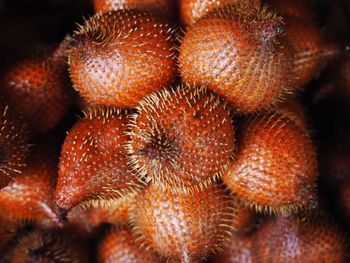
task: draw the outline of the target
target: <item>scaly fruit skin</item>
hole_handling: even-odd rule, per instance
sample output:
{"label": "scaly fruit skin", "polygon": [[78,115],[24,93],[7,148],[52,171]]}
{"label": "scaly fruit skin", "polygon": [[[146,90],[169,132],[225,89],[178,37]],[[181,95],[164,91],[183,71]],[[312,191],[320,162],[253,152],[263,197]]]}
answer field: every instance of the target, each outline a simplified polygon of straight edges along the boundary
{"label": "scaly fruit skin", "polygon": [[324,218],[320,215],[306,214],[308,215],[293,215],[286,217],[279,217],[268,221],[259,228],[257,234],[254,249],[254,254],[259,263],[275,263],[284,262],[297,263],[301,262],[306,263],[326,262],[339,263],[347,262],[347,256],[349,247],[345,236],[339,231],[334,223]]}
{"label": "scaly fruit skin", "polygon": [[253,261],[254,257],[254,244],[255,232],[251,233],[241,233],[232,235],[229,241],[226,246],[221,253],[215,256],[212,261],[215,263],[254,263],[260,261]]}
{"label": "scaly fruit skin", "polygon": [[252,5],[256,5],[260,3],[260,0],[179,0],[180,12],[180,19],[183,26],[189,26],[195,23],[198,19],[202,17],[206,14],[217,8],[223,7],[225,5],[232,4],[236,4],[242,3]]}
{"label": "scaly fruit skin", "polygon": [[316,199],[315,182],[317,174],[317,164],[315,150],[310,139],[303,130],[296,126],[294,122],[287,118],[275,113],[276,114],[268,114],[258,115],[242,124],[238,138],[238,151],[236,152],[235,159],[229,171],[223,175],[222,179],[233,192],[248,205],[256,207],[259,210],[265,210],[280,213],[287,212],[301,208],[310,208],[315,206],[317,202]]}
{"label": "scaly fruit skin", "polygon": [[2,98],[0,98],[0,151],[1,155],[0,166],[0,189],[8,185],[8,183],[22,172],[26,162],[26,158],[29,146],[27,142],[28,140],[28,136],[26,127],[20,114],[15,113],[12,108],[7,106]]}
{"label": "scaly fruit skin", "polygon": [[8,102],[22,114],[30,126],[31,130],[35,133],[45,133],[58,124],[63,118],[69,109],[73,101],[73,90],[70,83],[67,69],[66,56],[67,40],[65,40],[57,49],[51,52],[47,50],[36,56],[32,56],[21,60],[16,63],[7,70],[1,80],[0,91],[6,98]]}
{"label": "scaly fruit skin", "polygon": [[129,138],[126,134],[127,130],[128,116],[124,113],[111,109],[95,109],[91,112],[87,112],[86,117],[76,123],[67,136],[63,145],[59,167],[59,174],[55,196],[57,206],[65,212],[80,203],[98,199],[116,199],[128,193],[137,191],[142,185],[137,176],[133,174],[132,170],[127,164],[128,158],[124,145]]}
{"label": "scaly fruit skin", "polygon": [[77,240],[68,233],[55,231],[43,231],[35,228],[34,230],[18,238],[14,244],[4,255],[4,262],[19,263],[35,262],[40,263],[65,263],[63,262],[82,263],[89,262],[86,249],[80,240]]}
{"label": "scaly fruit skin", "polygon": [[313,22],[314,16],[313,18],[313,13],[309,4],[309,2],[302,0],[294,0],[290,1],[280,0],[266,0],[263,2],[265,2],[273,8],[277,10],[279,14],[293,17],[310,22]]}
{"label": "scaly fruit skin", "polygon": [[202,88],[180,87],[178,89],[169,91],[165,90],[159,93],[151,95],[141,102],[131,123],[130,141],[127,146],[131,159],[131,163],[142,178],[146,176],[147,181],[153,181],[168,189],[188,191],[210,183],[225,171],[234,149],[234,132],[230,115],[223,102],[213,94]]}
{"label": "scaly fruit skin", "polygon": [[67,227],[78,234],[79,236],[86,237],[90,237],[94,235],[99,226],[106,223],[114,225],[127,225],[129,218],[129,214],[128,210],[130,209],[131,205],[134,201],[135,195],[130,194],[119,198],[116,200],[94,200],[93,202],[87,203],[81,206],[77,206],[70,210],[67,216]]}
{"label": "scaly fruit skin", "polygon": [[165,18],[171,21],[175,16],[175,1],[171,0],[94,0],[94,6],[95,12],[106,12],[114,10],[125,9],[135,9],[145,11]]}
{"label": "scaly fruit skin", "polygon": [[24,169],[22,174],[18,176],[7,186],[0,190],[0,206],[1,212],[0,217],[0,221],[5,222],[13,222],[18,226],[24,223],[31,222],[46,227],[55,226],[58,222],[58,218],[55,213],[53,192],[54,193],[57,176],[57,164],[55,159],[50,155],[45,155],[44,153],[34,152],[28,160],[28,164]]}
{"label": "scaly fruit skin", "polygon": [[293,86],[297,89],[304,87],[307,83],[317,76],[325,67],[330,60],[338,55],[339,51],[339,47],[334,43],[328,42],[322,34],[321,30],[311,23],[294,17],[285,17],[286,26],[285,35],[291,48],[293,51],[293,58],[294,64],[293,68],[294,80]]}
{"label": "scaly fruit skin", "polygon": [[160,262],[160,256],[156,252],[140,247],[132,233],[128,228],[116,228],[111,230],[100,242],[97,249],[97,263],[110,263],[114,262],[125,263],[136,262],[149,263],[153,263]]}
{"label": "scaly fruit skin", "polygon": [[242,113],[251,112],[271,107],[290,89],[293,82],[292,75],[293,57],[290,49],[283,37],[283,20],[265,8],[258,6],[252,6],[239,4],[225,6],[221,9],[217,9],[198,20],[185,34],[180,46],[179,63],[182,78],[184,82],[204,86],[218,94],[232,104],[235,110]]}
{"label": "scaly fruit skin", "polygon": [[119,10],[95,15],[85,22],[74,35],[69,54],[69,66],[71,78],[75,88],[89,103],[105,106],[113,106],[123,108],[130,108],[136,106],[141,99],[152,92],[159,90],[164,86],[170,85],[177,77],[175,43],[176,39],[174,31],[169,25],[163,23],[156,17],[137,10]]}
{"label": "scaly fruit skin", "polygon": [[235,211],[236,201],[223,189],[222,185],[214,184],[206,188],[199,191],[195,191],[190,194],[175,194],[169,190],[165,190],[151,183],[137,196],[135,202],[130,211],[130,216],[135,234],[142,240],[144,245],[152,248],[166,258],[170,258],[184,262],[194,262],[202,260],[212,253],[214,253],[221,249],[231,234],[235,223]]}

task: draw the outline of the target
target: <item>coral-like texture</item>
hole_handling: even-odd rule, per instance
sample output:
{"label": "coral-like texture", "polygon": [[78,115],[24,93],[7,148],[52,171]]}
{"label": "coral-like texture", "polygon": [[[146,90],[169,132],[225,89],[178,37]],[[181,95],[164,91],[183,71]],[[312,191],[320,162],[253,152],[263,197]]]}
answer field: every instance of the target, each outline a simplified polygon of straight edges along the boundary
{"label": "coral-like texture", "polygon": [[133,174],[127,163],[127,153],[124,147],[125,142],[130,138],[126,135],[127,129],[128,118],[126,114],[112,109],[96,109],[87,113],[85,118],[78,121],[68,134],[62,147],[61,158],[59,166],[59,174],[56,191],[56,205],[64,211],[67,211],[81,202],[97,199],[113,199],[118,198],[128,193],[134,192],[140,188],[141,183],[137,176]]}
{"label": "coral-like texture", "polygon": [[218,97],[202,88],[181,87],[170,91],[166,90],[150,96],[140,103],[137,113],[133,116],[131,132],[131,139],[128,146],[132,164],[142,177],[146,176],[147,181],[153,180],[169,189],[182,190],[194,189],[201,185],[210,183],[225,170],[233,152],[234,146],[234,131],[229,113],[224,104]]}
{"label": "coral-like texture", "polygon": [[95,15],[85,22],[74,35],[69,54],[69,68],[74,87],[90,103],[106,106],[114,106],[124,108],[135,107],[143,97],[170,84],[175,80],[177,72],[176,66],[175,37],[174,30],[156,17],[140,11],[132,10],[119,10]]}
{"label": "coral-like texture", "polygon": [[315,150],[310,139],[301,128],[300,128],[291,120],[278,114],[266,114],[262,115],[258,115],[243,123],[238,134],[238,150],[233,164],[229,171],[223,175],[223,180],[235,194],[249,205],[254,206],[259,209],[277,212],[283,212],[301,208],[312,208],[317,204],[316,197],[315,183],[317,174],[317,164]]}
{"label": "coral-like texture", "polygon": [[234,227],[235,217],[235,200],[223,189],[221,185],[214,184],[198,192],[194,192],[190,194],[175,194],[171,191],[162,189],[151,183],[136,199],[135,204],[131,209],[130,214],[133,224],[133,229],[143,242],[147,246],[151,247],[165,257],[173,258],[182,262],[190,262],[206,258],[210,254],[216,252],[221,249],[231,234]]}

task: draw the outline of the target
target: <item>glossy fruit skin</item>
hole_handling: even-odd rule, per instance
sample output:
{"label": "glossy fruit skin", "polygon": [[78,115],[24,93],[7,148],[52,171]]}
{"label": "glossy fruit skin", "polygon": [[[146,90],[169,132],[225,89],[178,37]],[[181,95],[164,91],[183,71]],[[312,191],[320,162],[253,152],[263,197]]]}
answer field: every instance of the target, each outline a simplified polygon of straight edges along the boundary
{"label": "glossy fruit skin", "polygon": [[137,191],[142,185],[138,177],[133,174],[132,170],[127,163],[128,159],[124,144],[130,138],[126,135],[127,129],[128,117],[125,113],[112,109],[94,109],[94,111],[87,113],[85,118],[78,121],[70,131],[66,138],[62,148],[59,166],[59,174],[55,196],[57,206],[64,211],[68,210],[82,202],[86,202],[100,199],[111,200],[119,198],[123,195]]}
{"label": "glossy fruit skin", "polygon": [[288,44],[283,36],[283,20],[267,9],[260,6],[238,5],[229,5],[212,12],[198,20],[185,34],[180,46],[179,64],[182,80],[187,83],[201,85],[206,87],[221,96],[232,105],[237,112],[246,113],[268,108],[277,103],[280,98],[284,96],[286,91],[291,88],[294,77],[291,73],[292,69],[293,55]]}
{"label": "glossy fruit skin", "polygon": [[125,9],[135,9],[145,11],[165,18],[171,20],[175,19],[175,1],[169,0],[94,0],[94,6],[95,12],[106,12],[114,10]]}
{"label": "glossy fruit skin", "polygon": [[307,215],[292,215],[285,217],[272,218],[260,227],[257,233],[254,250],[256,258],[262,263],[287,262],[293,263],[302,262],[308,263],[321,262],[329,262],[338,263],[346,262],[348,251],[348,243],[343,233],[339,230],[335,224],[322,216],[318,215],[309,214]]}
{"label": "glossy fruit skin", "polygon": [[131,164],[141,177],[145,177],[147,181],[153,181],[166,189],[189,191],[211,183],[225,171],[228,163],[232,158],[234,147],[234,130],[229,112],[222,101],[215,95],[202,88],[179,87],[175,90],[166,90],[148,97],[143,101],[137,109],[137,113],[133,116],[131,124],[130,141],[127,146],[131,159]]}
{"label": "glossy fruit skin", "polygon": [[0,81],[0,92],[6,97],[6,101],[13,107],[20,112],[28,123],[33,133],[43,134],[55,127],[64,117],[68,111],[73,101],[73,90],[71,86],[67,69],[66,57],[67,39],[65,39],[60,46],[53,50],[44,49],[35,56],[32,55],[20,60],[6,70]]}
{"label": "glossy fruit skin", "polygon": [[147,250],[144,248],[140,247],[136,239],[128,228],[121,228],[116,227],[113,231],[113,228],[99,243],[97,250],[97,263],[109,263],[116,262],[125,263],[134,262],[151,263],[160,262],[160,256],[152,250]]}
{"label": "glossy fruit skin", "polygon": [[0,98],[0,150],[1,154],[0,169],[0,189],[8,185],[16,176],[20,175],[24,167],[25,167],[27,154],[29,148],[28,141],[28,132],[26,124],[24,122],[22,117],[19,113],[15,112],[13,108],[8,106],[2,98]]}
{"label": "glossy fruit skin", "polygon": [[282,0],[265,0],[266,4],[277,10],[279,14],[283,15],[284,16],[289,16],[293,17],[313,23],[314,18],[312,9],[311,8],[309,2],[301,0],[286,1]]}
{"label": "glossy fruit skin", "polygon": [[175,194],[171,191],[162,189],[153,184],[149,184],[136,198],[136,201],[131,209],[130,214],[134,232],[146,246],[152,248],[163,256],[169,258],[183,262],[196,262],[204,259],[212,253],[216,253],[225,243],[231,234],[234,228],[235,200],[225,191],[221,185],[214,184],[200,191],[187,194]]}
{"label": "glossy fruit skin", "polygon": [[200,18],[217,8],[225,6],[223,5],[245,3],[243,4],[255,5],[259,4],[260,0],[179,0],[180,12],[180,18],[182,25],[186,26],[190,26],[196,22]]}
{"label": "glossy fruit skin", "polygon": [[302,208],[313,208],[317,203],[315,187],[315,182],[317,175],[317,164],[315,150],[311,141],[307,134],[292,121],[287,118],[275,113],[271,113],[256,116],[245,122],[240,126],[240,131],[238,134],[238,147],[233,164],[228,172],[224,174],[222,178],[225,183],[233,192],[238,197],[244,201],[247,205],[256,207],[259,210],[280,213],[288,212]]}
{"label": "glossy fruit skin", "polygon": [[89,262],[87,252],[83,242],[72,237],[72,235],[66,232],[52,231],[44,231],[39,229],[35,229],[19,237],[12,247],[4,254],[4,258],[5,262],[18,263],[36,262],[41,263],[62,263],[67,262],[82,263]]}
{"label": "glossy fruit skin", "polygon": [[112,106],[122,108],[128,108],[135,107],[143,97],[173,83],[177,76],[175,43],[176,39],[174,30],[167,24],[163,23],[159,18],[137,10],[119,10],[100,14],[96,14],[84,23],[74,35],[69,54],[69,65],[70,75],[75,89],[90,103],[105,106]]}

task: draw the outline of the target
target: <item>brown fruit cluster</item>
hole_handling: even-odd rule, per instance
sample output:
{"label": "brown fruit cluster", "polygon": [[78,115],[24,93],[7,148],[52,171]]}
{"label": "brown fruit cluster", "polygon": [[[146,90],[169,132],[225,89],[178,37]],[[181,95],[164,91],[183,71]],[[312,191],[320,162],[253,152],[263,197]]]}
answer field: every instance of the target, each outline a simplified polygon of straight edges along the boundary
{"label": "brown fruit cluster", "polygon": [[[304,1],[260,0],[150,0],[94,0],[90,7],[91,17],[83,21],[77,30],[53,28],[56,33],[47,43],[60,39],[55,48],[20,59],[13,64],[10,59],[1,65],[0,100],[0,262],[116,262],[120,263],[151,262],[195,263],[200,262],[240,263],[289,262],[321,262],[344,263],[349,261],[350,206],[349,139],[346,144],[338,138],[338,134],[348,137],[350,126],[348,96],[338,96],[347,92],[349,56],[343,54],[349,47],[323,34],[321,21],[330,21],[325,11],[335,4],[323,6],[321,13]],[[76,22],[87,9],[70,10],[63,2],[47,1],[47,11],[66,14],[61,22]],[[343,102],[341,117],[337,117],[337,108],[332,110],[330,101],[334,103]],[[341,150],[334,147],[332,135],[338,139]],[[318,79],[331,59],[333,65]],[[335,87],[341,91],[337,96],[332,93]],[[37,6],[40,14],[46,8]],[[337,132],[331,130],[334,122]],[[0,57],[3,48],[0,40]],[[7,8],[7,1],[0,8]]]}

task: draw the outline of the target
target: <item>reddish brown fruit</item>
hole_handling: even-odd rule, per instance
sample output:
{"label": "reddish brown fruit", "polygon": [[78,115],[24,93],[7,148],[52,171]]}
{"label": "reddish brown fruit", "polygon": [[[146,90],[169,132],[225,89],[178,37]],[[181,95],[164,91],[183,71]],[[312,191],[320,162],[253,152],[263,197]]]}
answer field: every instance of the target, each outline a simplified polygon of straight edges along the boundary
{"label": "reddish brown fruit", "polygon": [[127,154],[124,145],[129,138],[126,134],[127,130],[128,116],[124,113],[111,109],[95,109],[94,111],[87,113],[86,117],[77,122],[68,134],[62,147],[61,158],[59,166],[59,174],[55,196],[57,206],[64,211],[68,210],[82,202],[93,202],[97,199],[102,199],[106,200],[119,198],[124,195],[138,190],[142,184],[136,175],[133,174],[132,170],[127,164]]}
{"label": "reddish brown fruit", "polygon": [[246,3],[250,5],[256,5],[260,3],[260,0],[179,0],[180,12],[180,16],[181,22],[184,26],[188,26],[194,24],[197,20],[213,10],[217,8],[223,7],[225,5],[229,4],[242,3]]}
{"label": "reddish brown fruit", "polygon": [[132,235],[131,231],[126,228],[124,229],[117,229],[119,228],[113,230],[105,236],[99,244],[97,250],[97,262],[102,263],[109,263],[113,262],[126,263],[134,262],[151,263],[160,262],[160,256],[155,252],[151,250],[146,250],[145,248],[141,248],[136,241],[135,237]]}
{"label": "reddish brown fruit", "polygon": [[32,222],[44,226],[52,226],[58,223],[58,218],[55,213],[53,196],[57,175],[57,163],[51,155],[45,155],[42,153],[34,152],[28,162],[28,166],[25,167],[22,174],[18,176],[7,186],[0,190],[0,206],[1,212],[0,217],[0,221],[11,222],[19,225],[23,223]]}
{"label": "reddish brown fruit", "polygon": [[0,97],[0,151],[1,155],[0,166],[0,189],[4,187],[15,177],[19,175],[22,171],[25,165],[25,159],[27,154],[28,148],[27,142],[28,138],[27,134],[26,127],[20,115],[12,111],[12,109],[7,106]]}
{"label": "reddish brown fruit", "polygon": [[76,89],[88,102],[99,105],[126,108],[135,107],[143,97],[172,83],[176,77],[175,35],[174,30],[153,16],[136,10],[119,10],[101,14],[97,14],[88,20],[79,29],[74,36],[69,54],[70,70],[71,78]]}
{"label": "reddish brown fruit", "polygon": [[6,98],[9,103],[17,110],[22,113],[26,121],[30,124],[30,128],[36,133],[45,133],[59,123],[64,117],[72,103],[73,99],[73,90],[71,87],[67,70],[66,55],[66,49],[68,38],[57,49],[52,52],[46,51],[39,55],[34,57],[30,57],[20,60],[6,71],[1,81],[0,91]]}
{"label": "reddish brown fruit", "polygon": [[313,21],[313,19],[314,19],[312,10],[310,6],[310,2],[302,0],[293,0],[289,1],[281,0],[266,0],[265,2],[270,5],[275,9],[282,15],[284,15],[298,18],[299,19],[308,21],[309,23]]}
{"label": "reddish brown fruit", "polygon": [[273,108],[270,110],[290,119],[291,120],[299,127],[303,130],[308,133],[309,128],[308,127],[308,121],[304,111],[304,107],[299,97],[297,96],[291,96],[293,97],[289,97],[284,101],[276,105],[277,106]]}
{"label": "reddish brown fruit", "polygon": [[287,212],[301,208],[311,208],[316,206],[316,201],[315,182],[317,174],[317,164],[315,150],[309,137],[289,119],[277,114],[266,114],[264,115],[258,115],[245,123],[240,127],[240,131],[238,139],[238,149],[235,160],[229,171],[223,175],[223,180],[235,194],[250,206],[254,206],[259,210],[263,210],[277,212]]}
{"label": "reddish brown fruit", "polygon": [[171,191],[162,189],[151,183],[141,194],[137,196],[134,205],[130,211],[130,215],[134,231],[146,247],[151,247],[165,257],[170,258],[184,262],[196,262],[204,259],[210,254],[219,251],[230,236],[234,227],[235,217],[235,200],[225,191],[221,185],[214,184],[197,192],[195,191],[190,194],[175,194]]}
{"label": "reddish brown fruit", "polygon": [[67,216],[68,223],[67,226],[81,236],[86,237],[93,236],[98,228],[101,224],[108,223],[114,225],[127,225],[129,219],[129,215],[128,211],[134,201],[134,196],[127,195],[115,200],[110,201],[98,200],[94,201],[93,204],[86,204],[84,208],[84,206],[77,206],[70,210]]}
{"label": "reddish brown fruit", "polygon": [[259,262],[264,263],[277,263],[284,262],[297,263],[301,262],[305,263],[324,262],[340,263],[347,262],[348,246],[345,236],[339,231],[334,223],[327,220],[322,217],[314,215],[306,215],[306,217],[296,216],[281,217],[269,220],[259,228],[255,243],[254,253]]}
{"label": "reddish brown fruit", "polygon": [[234,132],[230,116],[223,102],[213,94],[201,88],[181,87],[172,91],[165,90],[160,93],[151,95],[142,102],[138,108],[138,112],[133,116],[131,132],[131,139],[128,145],[128,149],[131,156],[131,162],[141,177],[146,176],[147,181],[155,181],[163,187],[174,190],[182,190],[187,191],[210,183],[225,171],[234,149]]}
{"label": "reddish brown fruit", "polygon": [[320,30],[310,22],[291,17],[286,17],[286,37],[293,51],[293,57],[294,64],[293,68],[294,80],[293,86],[296,88],[300,88],[306,85],[309,81],[318,76],[318,75],[325,67],[330,60],[338,55],[339,51],[338,45],[327,41]]}
{"label": "reddish brown fruit", "polygon": [[5,253],[4,258],[5,262],[18,263],[38,262],[43,263],[47,263],[51,262],[60,263],[68,262],[81,263],[89,262],[87,252],[81,241],[73,239],[69,233],[57,232],[46,232],[39,230],[35,230],[19,238],[11,248]]}
{"label": "reddish brown fruit", "polygon": [[173,19],[175,16],[175,1],[171,0],[94,0],[94,6],[95,12],[105,12],[114,10],[125,9],[136,9],[144,11],[169,19]]}
{"label": "reddish brown fruit", "polygon": [[236,234],[232,235],[227,245],[222,252],[213,258],[213,263],[247,263],[260,262],[258,261],[254,261],[254,237],[255,237],[254,233],[244,233]]}
{"label": "reddish brown fruit", "polygon": [[283,29],[283,19],[259,5],[253,6],[238,4],[223,7],[212,12],[200,19],[186,32],[180,47],[179,65],[183,81],[191,84],[195,83],[207,87],[224,98],[233,105],[234,109],[240,112],[250,112],[270,107],[280,99],[291,86],[293,82],[292,69],[293,59],[291,51],[285,41],[282,33]]}

